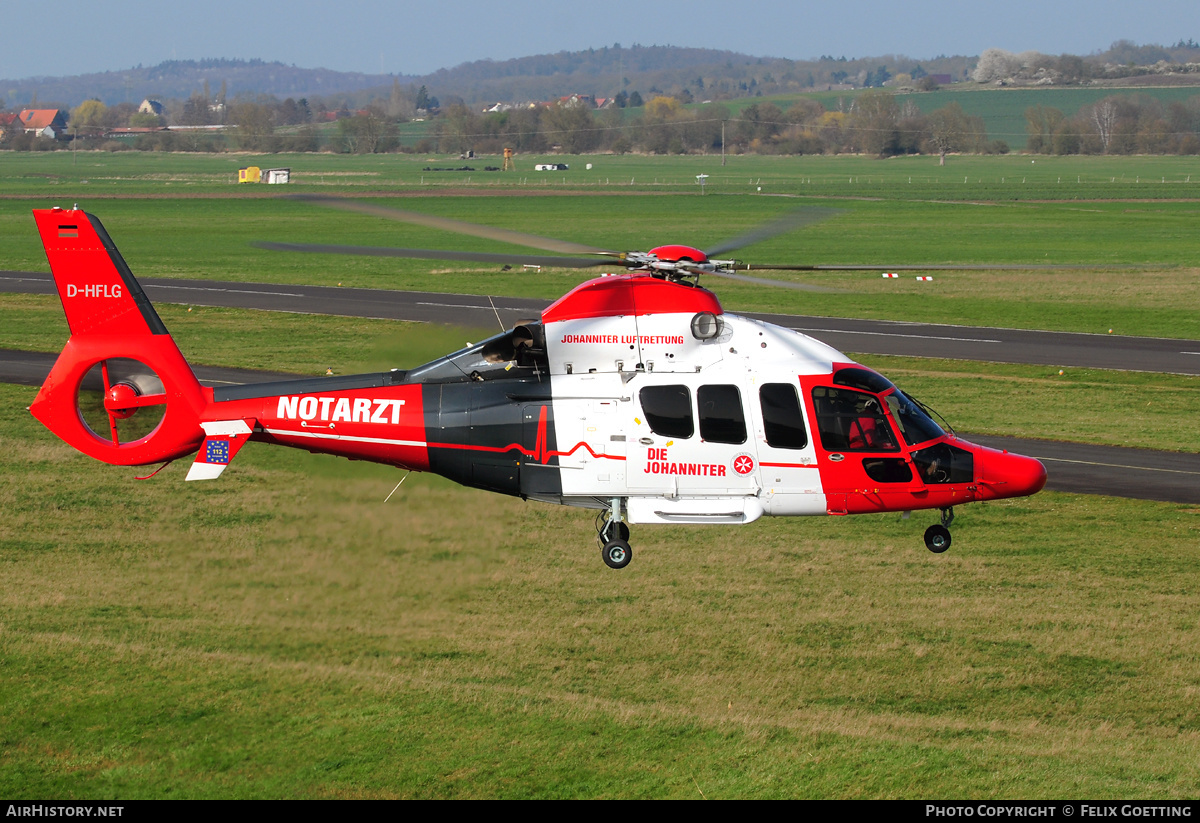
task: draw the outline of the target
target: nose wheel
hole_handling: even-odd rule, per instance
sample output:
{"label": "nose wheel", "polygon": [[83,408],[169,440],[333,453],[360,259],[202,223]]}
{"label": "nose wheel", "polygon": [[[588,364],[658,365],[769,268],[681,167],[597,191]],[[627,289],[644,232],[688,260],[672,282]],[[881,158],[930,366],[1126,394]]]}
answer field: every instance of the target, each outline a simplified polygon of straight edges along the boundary
{"label": "nose wheel", "polygon": [[949,528],[954,518],[953,508],[943,508],[941,512],[941,523],[930,526],[924,533],[925,546],[933,553],[943,553],[951,547],[952,539]]}
{"label": "nose wheel", "polygon": [[630,531],[628,525],[621,517],[621,500],[616,498],[609,509],[603,510],[597,518],[597,540],[601,550],[602,559],[607,566],[613,569],[621,569],[628,565],[632,558],[632,548],[628,542]]}

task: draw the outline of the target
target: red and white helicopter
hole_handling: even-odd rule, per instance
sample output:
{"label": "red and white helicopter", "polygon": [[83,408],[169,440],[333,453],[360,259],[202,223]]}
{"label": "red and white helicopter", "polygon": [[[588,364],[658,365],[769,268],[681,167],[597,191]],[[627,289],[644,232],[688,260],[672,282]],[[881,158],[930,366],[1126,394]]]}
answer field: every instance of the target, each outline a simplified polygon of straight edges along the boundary
{"label": "red and white helicopter", "polygon": [[[798,225],[803,219],[787,218],[708,251],[679,245],[576,259],[394,249],[282,246],[272,248],[582,266],[625,266],[627,273],[590,279],[548,307],[540,317],[412,370],[213,388],[202,387],[99,220],[83,211],[56,209],[33,211],[72,334],[29,410],[61,439],[91,457],[115,465],[145,465],[195,455],[186,480],[217,479],[249,439],[439,474],[464,485],[545,502],[598,509],[598,539],[606,565],[621,569],[631,561],[630,524],[746,524],[763,516],[832,515],[940,508],[943,518],[925,532],[926,547],[937,553],[949,548],[952,507],[970,502],[1032,495],[1045,486],[1046,470],[1036,459],[971,444],[943,430],[923,407],[878,373],[802,333],[724,312],[715,294],[697,285],[700,274],[731,276],[746,265],[712,257]],[[104,389],[103,414],[89,421],[80,404],[81,385],[98,371]],[[475,226],[470,232],[560,251],[596,250]],[[468,224],[344,202],[341,207],[463,230]],[[134,416],[152,418],[129,434]]]}

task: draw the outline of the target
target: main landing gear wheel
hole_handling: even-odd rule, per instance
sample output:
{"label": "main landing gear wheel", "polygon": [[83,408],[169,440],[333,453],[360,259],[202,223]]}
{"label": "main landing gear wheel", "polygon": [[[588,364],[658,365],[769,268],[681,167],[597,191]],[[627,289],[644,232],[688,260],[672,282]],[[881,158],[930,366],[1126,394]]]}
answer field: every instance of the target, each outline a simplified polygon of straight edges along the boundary
{"label": "main landing gear wheel", "polygon": [[627,566],[632,558],[632,550],[628,542],[622,539],[614,539],[605,544],[602,549],[602,557],[606,565],[613,569],[621,569]]}
{"label": "main landing gear wheel", "polygon": [[940,553],[944,552],[950,548],[952,540],[949,530],[945,526],[936,524],[929,527],[925,532],[924,536],[925,544],[930,551],[936,553]]}

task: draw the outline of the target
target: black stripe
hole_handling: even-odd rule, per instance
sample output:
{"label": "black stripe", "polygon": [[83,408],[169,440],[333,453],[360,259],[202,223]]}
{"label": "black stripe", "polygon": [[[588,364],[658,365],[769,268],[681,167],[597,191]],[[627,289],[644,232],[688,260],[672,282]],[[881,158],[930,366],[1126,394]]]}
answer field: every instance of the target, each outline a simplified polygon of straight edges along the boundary
{"label": "black stripe", "polygon": [[219,402],[285,395],[295,395],[393,386],[404,383],[407,372],[398,370],[390,372],[306,378],[292,380],[219,387],[214,389],[214,400]]}
{"label": "black stripe", "polygon": [[152,334],[161,335],[169,335],[168,331],[110,237],[98,218],[93,215],[84,213],[109,255],[112,262],[124,283],[128,294],[133,298]]}

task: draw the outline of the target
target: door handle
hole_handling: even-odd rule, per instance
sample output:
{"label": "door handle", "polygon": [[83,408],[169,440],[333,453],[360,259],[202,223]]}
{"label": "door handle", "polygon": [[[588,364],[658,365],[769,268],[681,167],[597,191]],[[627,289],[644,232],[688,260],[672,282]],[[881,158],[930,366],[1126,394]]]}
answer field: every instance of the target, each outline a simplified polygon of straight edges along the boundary
{"label": "door handle", "polygon": [[653,445],[654,440],[653,442],[652,438],[647,437],[643,437],[638,440],[641,445]]}

